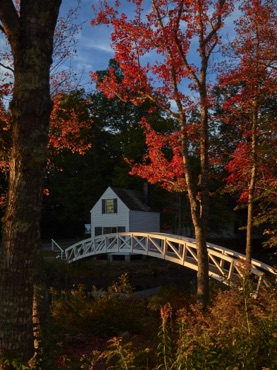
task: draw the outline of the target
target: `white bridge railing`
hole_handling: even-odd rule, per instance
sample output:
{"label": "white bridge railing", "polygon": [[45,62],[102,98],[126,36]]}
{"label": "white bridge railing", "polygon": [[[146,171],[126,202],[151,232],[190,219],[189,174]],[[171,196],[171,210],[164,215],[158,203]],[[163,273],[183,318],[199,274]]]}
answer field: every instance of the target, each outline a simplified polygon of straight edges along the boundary
{"label": "white bridge railing", "polygon": [[64,249],[61,247],[60,247],[58,243],[52,239],[51,242],[51,248],[53,252],[54,250],[57,254],[57,257],[62,258],[60,259],[64,259]]}
{"label": "white bridge railing", "polygon": [[[198,267],[197,250],[195,240],[190,238],[174,235],[158,233],[126,232],[122,233],[108,234],[83,240],[65,248],[61,256],[68,264],[90,256],[95,256],[100,254],[123,253],[139,254],[158,258],[182,265],[197,271]],[[208,243],[209,276],[228,285],[239,281],[239,277],[243,276],[245,267],[245,256],[241,253],[212,244]],[[263,281],[266,284],[265,276],[270,273],[277,276],[277,272],[273,267],[252,258],[251,265],[251,272],[257,279],[257,291]]]}

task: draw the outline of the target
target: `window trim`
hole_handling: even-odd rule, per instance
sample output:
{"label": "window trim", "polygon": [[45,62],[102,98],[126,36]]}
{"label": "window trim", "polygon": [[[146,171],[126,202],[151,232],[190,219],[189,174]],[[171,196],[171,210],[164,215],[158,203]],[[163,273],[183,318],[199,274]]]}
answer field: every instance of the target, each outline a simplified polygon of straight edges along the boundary
{"label": "window trim", "polygon": [[[117,198],[108,198],[106,199],[102,199],[102,214],[117,214],[117,204],[118,206]],[[112,204],[108,204],[108,203],[112,202]],[[110,212],[109,210],[110,208]]]}

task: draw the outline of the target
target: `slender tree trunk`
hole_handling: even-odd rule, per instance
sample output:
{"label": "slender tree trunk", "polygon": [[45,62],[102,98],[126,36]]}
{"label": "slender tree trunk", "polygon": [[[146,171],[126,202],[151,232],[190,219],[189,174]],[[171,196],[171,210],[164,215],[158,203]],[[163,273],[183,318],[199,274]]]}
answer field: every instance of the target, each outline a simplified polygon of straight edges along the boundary
{"label": "slender tree trunk", "polygon": [[252,244],[253,222],[253,218],[254,200],[256,184],[257,169],[256,148],[257,143],[256,142],[256,131],[258,115],[257,104],[254,105],[251,122],[252,123],[251,146],[251,151],[250,156],[252,164],[251,167],[251,175],[249,187],[248,201],[247,216],[246,239],[246,260],[250,265],[252,256]]}
{"label": "slender tree trunk", "polygon": [[209,278],[208,255],[206,241],[206,236],[201,227],[197,226],[195,229],[196,236],[197,254],[198,261],[197,282],[197,298],[204,308],[207,306],[209,299]]}
{"label": "slender tree trunk", "polygon": [[[196,186],[193,181],[193,177],[189,160],[187,140],[186,135],[186,128],[184,123],[181,128],[182,138],[182,153],[185,171],[185,175],[190,206],[190,210],[195,233],[198,263],[197,280],[197,298],[204,308],[207,306],[209,299],[209,276],[208,255],[206,242],[207,240],[208,209],[208,188],[204,189],[209,185],[204,181],[203,183],[203,173],[205,177],[208,171],[204,168],[201,174],[200,183],[202,192],[197,192]],[[202,164],[208,165],[206,159]]]}
{"label": "slender tree trunk", "polygon": [[[52,103],[50,98],[49,77],[50,66],[52,61],[53,35],[61,0],[38,1],[22,0],[20,6],[20,15],[17,14],[10,0],[3,0],[0,5],[0,17],[6,34],[10,43],[14,60],[14,83],[13,96],[10,106],[12,125],[12,147],[7,207],[4,219],[0,275],[0,354],[7,354],[27,361],[34,355],[33,321],[32,315],[33,307],[34,281],[36,258],[40,242],[40,212],[46,160],[48,137],[48,130]],[[0,369],[13,368],[0,365]]]}
{"label": "slender tree trunk", "polygon": [[[197,225],[195,225],[196,231],[196,240],[198,244],[198,285],[199,285],[197,294],[199,300],[203,303],[204,307],[207,305],[209,298],[209,266],[207,244],[207,234],[209,215],[209,161],[208,157],[209,147],[208,118],[207,90],[206,81],[208,63],[208,59],[203,48],[201,48],[201,57],[202,63],[201,65],[199,85],[200,105],[200,115],[201,119],[200,130],[200,175],[199,184],[201,193],[200,194],[200,205],[199,220]],[[197,237],[197,232],[200,235]]]}

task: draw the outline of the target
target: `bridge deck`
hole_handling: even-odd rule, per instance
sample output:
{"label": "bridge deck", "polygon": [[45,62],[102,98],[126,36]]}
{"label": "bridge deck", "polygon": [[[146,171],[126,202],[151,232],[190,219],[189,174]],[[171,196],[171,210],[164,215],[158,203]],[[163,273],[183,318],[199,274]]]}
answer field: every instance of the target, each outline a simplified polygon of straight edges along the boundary
{"label": "bridge deck", "polygon": [[[139,254],[162,259],[185,266],[196,271],[198,270],[198,262],[196,244],[195,240],[190,238],[174,235],[158,233],[127,232],[123,233],[119,233],[102,235],[95,238],[91,238],[83,240],[68,247],[63,251],[56,242],[52,240],[52,248],[56,247],[60,250],[62,258],[69,263],[71,263],[90,256],[95,256],[100,254],[123,253]],[[240,280],[244,273],[244,269],[246,268],[244,255],[235,251],[216,245],[208,243],[209,275],[215,279],[229,285]],[[252,259],[251,264],[251,273],[257,277],[257,291],[262,282],[266,284],[266,275],[271,274],[277,276],[277,271],[272,267],[258,260]]]}

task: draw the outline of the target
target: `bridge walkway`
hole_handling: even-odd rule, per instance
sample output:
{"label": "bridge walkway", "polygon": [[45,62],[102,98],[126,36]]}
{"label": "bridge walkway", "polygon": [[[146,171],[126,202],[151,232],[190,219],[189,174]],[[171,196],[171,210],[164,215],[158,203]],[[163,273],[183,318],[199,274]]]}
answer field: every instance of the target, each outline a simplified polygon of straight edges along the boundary
{"label": "bridge walkway", "polygon": [[[60,253],[60,257],[68,263],[72,263],[81,259],[102,254],[138,254],[162,259],[185,266],[196,271],[198,270],[198,263],[196,243],[195,239],[175,235],[159,233],[128,232],[120,233],[102,235],[95,238],[90,238],[83,240],[63,249],[52,239],[52,249],[58,249]],[[252,259],[251,266],[247,267],[245,261],[245,256],[238,252],[213,244],[207,243],[209,266],[209,276],[225,284],[229,285],[240,282],[245,273],[246,268],[250,269],[256,283],[256,290],[258,291],[261,284],[268,285],[268,276],[272,275],[277,277],[277,272],[275,268],[260,261]]]}

